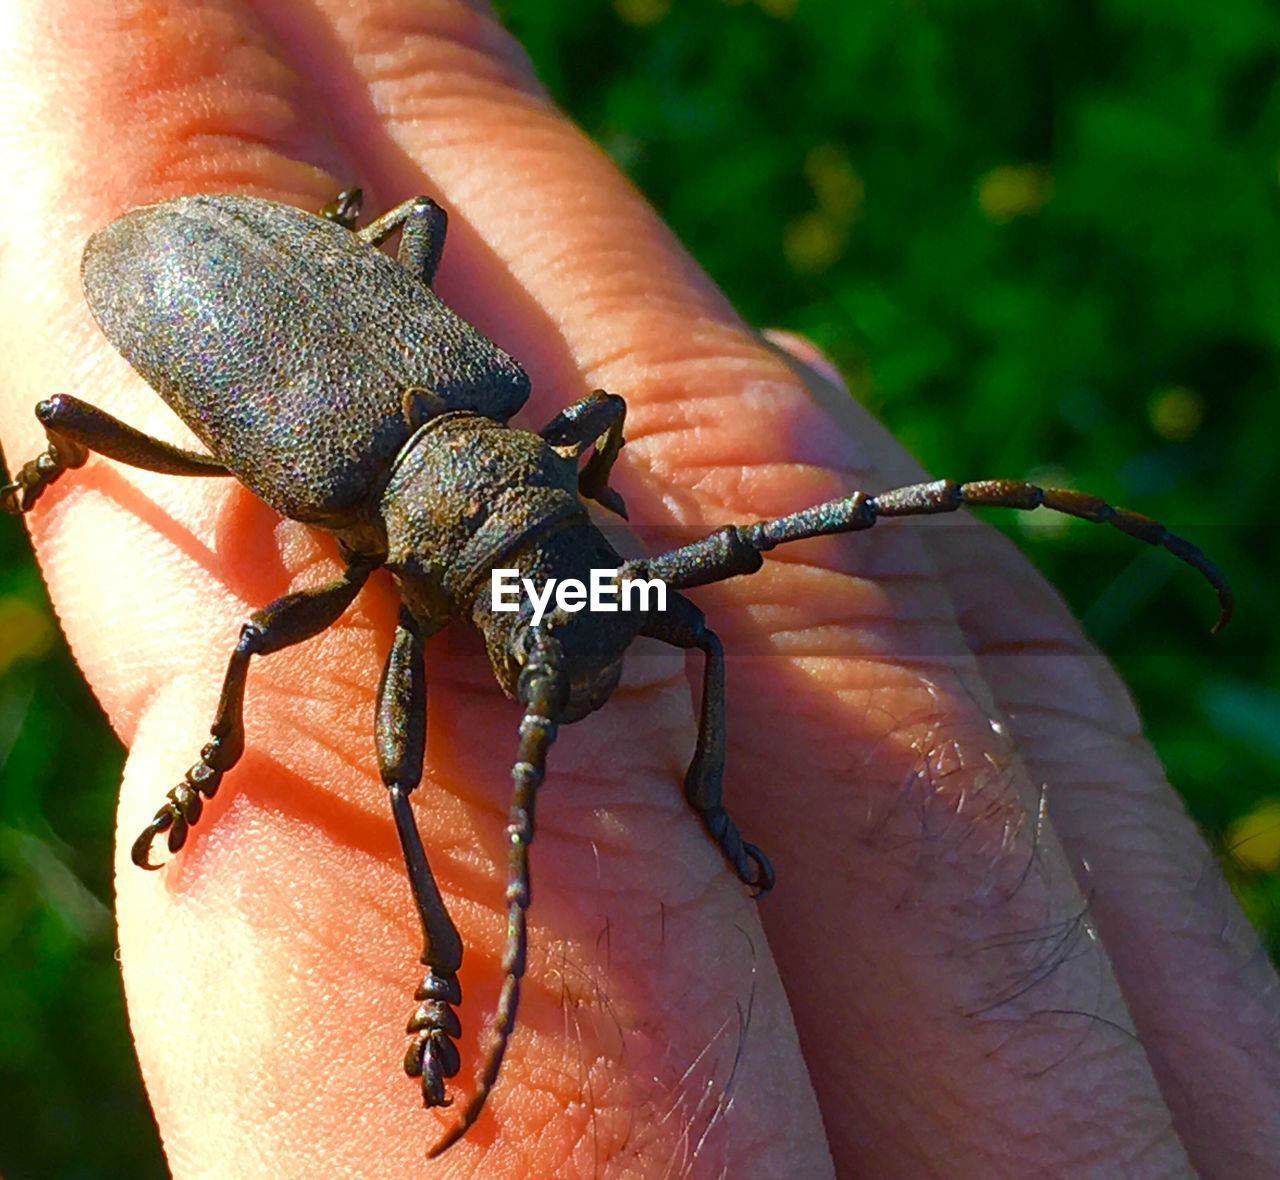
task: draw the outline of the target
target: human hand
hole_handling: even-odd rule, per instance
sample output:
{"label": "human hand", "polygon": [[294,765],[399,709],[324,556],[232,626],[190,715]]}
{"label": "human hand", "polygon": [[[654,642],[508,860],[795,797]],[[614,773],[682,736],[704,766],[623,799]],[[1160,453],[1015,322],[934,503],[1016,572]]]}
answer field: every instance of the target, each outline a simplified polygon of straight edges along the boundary
{"label": "human hand", "polygon": [[[438,1174],[822,1175],[831,1171],[818,1104],[839,1174],[1179,1173],[1255,1174],[1277,1140],[1274,976],[1138,732],[1126,694],[1024,560],[990,531],[951,519],[780,551],[758,576],[694,593],[730,651],[728,806],[779,869],[779,888],[756,912],[678,795],[693,736],[690,688],[678,657],[639,646],[616,698],[557,743],[540,806],[530,969],[518,1031],[485,1119],[432,1170]],[[458,3],[321,3],[312,10],[181,5],[124,15],[61,0],[6,10],[13,97],[6,133],[9,197],[3,439],[16,462],[42,446],[30,405],[64,388],[161,437],[184,439],[177,420],[100,338],[77,291],[78,255],[87,234],[130,206],[190,191],[244,190],[314,208],[357,179],[373,212],[417,191],[437,196],[452,218],[439,287],[447,301],[526,364],[536,383],[530,425],[597,385],[627,397],[629,443],[615,478],[642,536],[782,513],[860,487],[875,490],[917,478],[914,464],[795,341],[793,366],[743,326],[622,180],[536,93],[519,53],[489,19]],[[416,978],[416,923],[372,753],[372,699],[395,613],[390,584],[378,578],[336,629],[253,667],[247,704],[251,749],[161,880],[129,865],[127,847],[205,741],[222,669],[245,612],[337,570],[334,547],[228,484],[155,477],[95,460],[52,490],[29,521],[76,655],[131,750],[121,801],[120,941],[135,1038],[174,1172],[413,1174],[450,1116],[422,1115],[398,1064]],[[432,861],[464,938],[464,1096],[499,985],[503,819],[517,711],[501,699],[475,638],[452,632],[429,645],[429,768],[414,801]]]}

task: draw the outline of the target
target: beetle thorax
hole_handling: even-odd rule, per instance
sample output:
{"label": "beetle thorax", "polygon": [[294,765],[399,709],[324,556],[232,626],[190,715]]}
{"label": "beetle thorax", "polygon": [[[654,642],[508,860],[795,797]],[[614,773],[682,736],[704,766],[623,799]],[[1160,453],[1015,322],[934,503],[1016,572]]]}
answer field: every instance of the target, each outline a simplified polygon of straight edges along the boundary
{"label": "beetle thorax", "polygon": [[[577,463],[555,452],[539,435],[511,429],[477,415],[450,412],[427,423],[404,445],[380,503],[388,544],[387,568],[398,578],[404,602],[428,632],[453,621],[471,621],[483,634],[498,681],[509,694],[516,691],[529,616],[527,611],[495,611],[491,593],[491,571],[496,568],[515,570],[516,577],[543,586],[551,579],[589,580],[592,568],[617,569],[623,561],[591,521],[577,491]],[[570,711],[580,716],[602,705],[619,679],[623,652],[643,620],[637,616],[584,612],[550,621],[563,643],[570,680]]]}

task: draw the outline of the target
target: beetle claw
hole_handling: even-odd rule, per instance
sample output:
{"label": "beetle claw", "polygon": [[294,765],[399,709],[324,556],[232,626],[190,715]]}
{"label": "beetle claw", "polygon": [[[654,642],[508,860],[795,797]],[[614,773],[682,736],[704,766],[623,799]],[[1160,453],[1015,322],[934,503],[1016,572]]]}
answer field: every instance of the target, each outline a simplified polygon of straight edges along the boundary
{"label": "beetle claw", "polygon": [[625,503],[621,495],[614,488],[606,487],[595,495],[595,499],[606,508],[625,520],[629,519]]}
{"label": "beetle claw", "polygon": [[776,881],[775,873],[767,856],[755,845],[743,842],[743,852],[753,863],[756,870],[750,879],[742,878],[751,889],[753,898],[763,897],[772,890]]}
{"label": "beetle claw", "polygon": [[163,864],[151,861],[150,852],[156,836],[172,827],[175,817],[167,807],[161,809],[133,843],[131,850],[131,858],[134,864],[147,871],[157,871]]}
{"label": "beetle claw", "polygon": [[148,828],[135,841],[131,850],[131,859],[136,866],[147,871],[158,871],[163,865],[150,859],[150,850],[154,833]]}
{"label": "beetle claw", "polygon": [[423,1103],[424,1108],[444,1108],[452,1105],[452,1099],[446,1096],[445,1079],[457,1073],[461,1065],[457,1047],[441,1033],[424,1031],[418,1034],[410,1044],[405,1060],[405,1072],[411,1077],[420,1077]]}

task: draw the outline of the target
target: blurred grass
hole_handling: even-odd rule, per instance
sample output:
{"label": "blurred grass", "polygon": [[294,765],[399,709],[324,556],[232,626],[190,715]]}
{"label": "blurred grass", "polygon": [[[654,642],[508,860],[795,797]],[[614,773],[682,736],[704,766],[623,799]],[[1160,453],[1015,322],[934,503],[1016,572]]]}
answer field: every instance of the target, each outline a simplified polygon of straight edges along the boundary
{"label": "blurred grass", "polygon": [[5,1098],[0,1124],[0,1169],[7,1178],[164,1175],[158,1144],[125,1023],[111,909],[113,826],[122,752],[58,634],[22,526],[5,517],[0,533],[0,965],[0,1092]]}
{"label": "blurred grass", "polygon": [[[1269,610],[1277,564],[1262,505],[1277,476],[1280,429],[1280,13],[1264,0],[1033,0],[1014,6],[987,0],[694,0],[510,1],[498,4],[556,97],[647,194],[750,321],[807,333],[840,363],[852,387],[936,473],[961,476],[1044,474],[1141,509],[1185,531],[1230,573],[1241,603],[1235,624],[1210,642],[1211,596],[1193,575],[1105,530],[1002,520],[1083,616],[1133,687],[1173,782],[1218,848],[1273,956],[1280,950],[1280,655]],[[124,1025],[109,915],[111,826],[121,754],[56,635],[20,528],[7,522],[0,529],[0,975],[0,1089],[8,1101],[0,1133],[0,1167],[7,1176],[152,1175],[163,1171]]]}

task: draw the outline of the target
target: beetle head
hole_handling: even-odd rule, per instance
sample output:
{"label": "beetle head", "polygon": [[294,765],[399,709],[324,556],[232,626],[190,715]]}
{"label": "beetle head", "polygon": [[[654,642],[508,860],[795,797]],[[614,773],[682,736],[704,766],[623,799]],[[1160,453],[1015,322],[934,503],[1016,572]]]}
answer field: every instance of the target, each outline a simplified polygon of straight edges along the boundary
{"label": "beetle head", "polygon": [[522,607],[517,624],[513,652],[523,674],[535,664],[543,644],[550,641],[558,655],[559,666],[563,669],[565,699],[558,720],[566,724],[578,720],[599,708],[608,700],[620,679],[624,654],[636,631],[623,615],[594,613],[588,610],[573,612],[557,609],[549,611],[535,627],[530,609]]}

